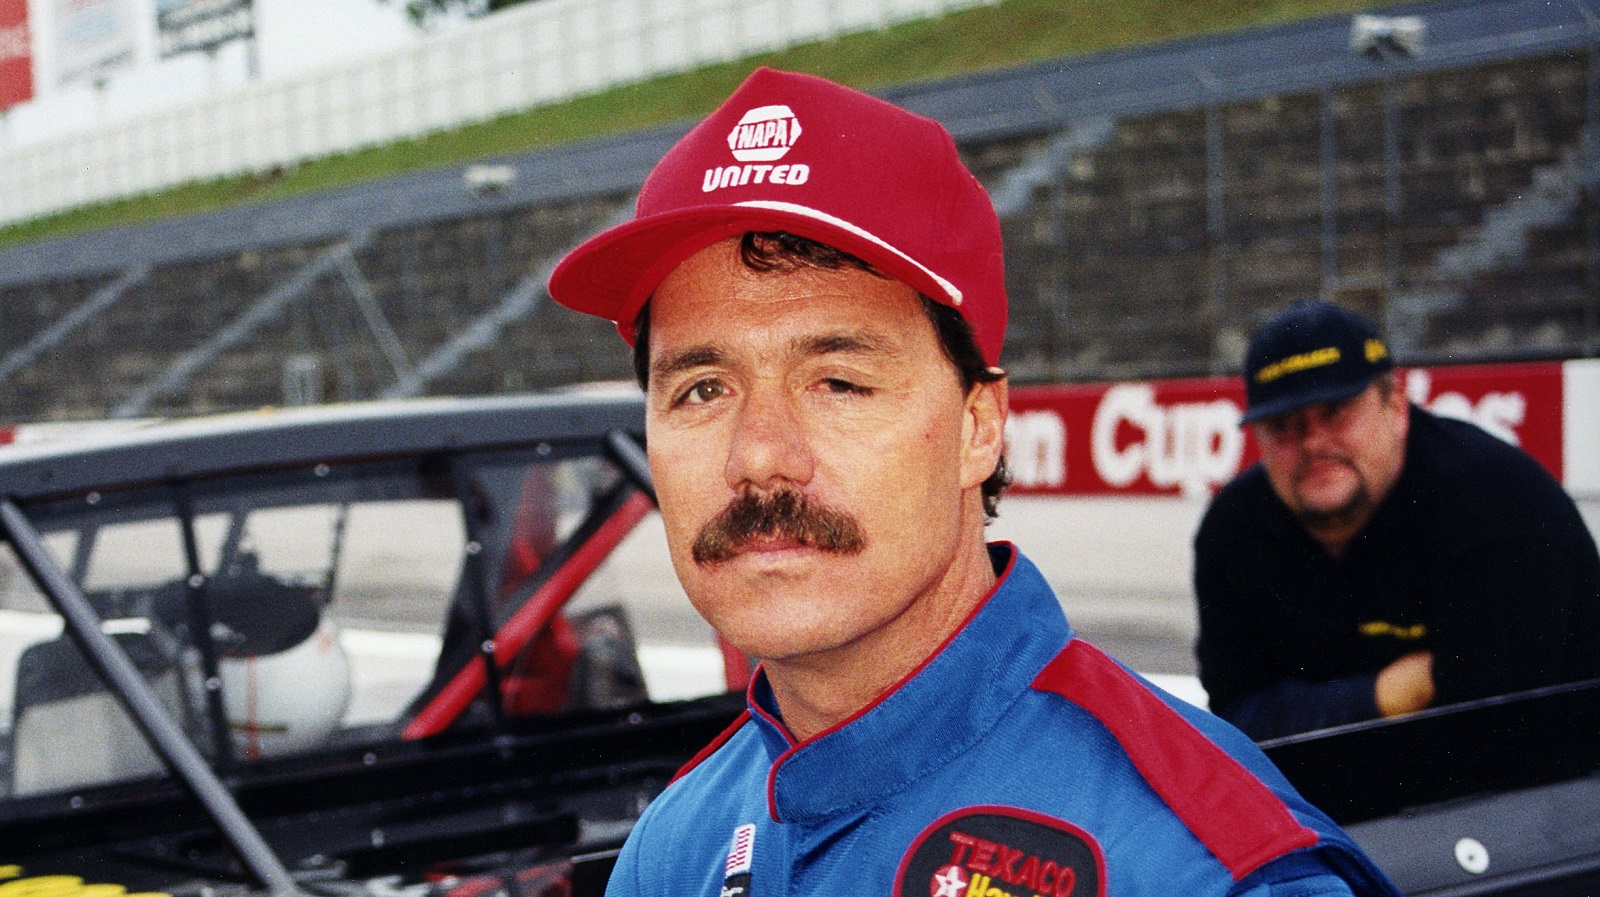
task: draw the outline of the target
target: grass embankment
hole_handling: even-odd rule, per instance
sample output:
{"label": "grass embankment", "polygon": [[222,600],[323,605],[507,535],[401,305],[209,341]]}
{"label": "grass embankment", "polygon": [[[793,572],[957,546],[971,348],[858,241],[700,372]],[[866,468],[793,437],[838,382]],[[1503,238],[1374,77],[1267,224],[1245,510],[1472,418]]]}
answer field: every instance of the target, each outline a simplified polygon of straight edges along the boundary
{"label": "grass embankment", "polygon": [[182,215],[287,196],[602,135],[614,134],[706,114],[758,64],[811,72],[866,89],[1005,67],[1020,63],[1374,7],[1384,4],[1364,0],[1004,0],[994,5],[875,32],[863,33],[664,77],[419,138],[308,162],[266,175],[244,175],[178,186],[156,194],[82,207],[0,228],[0,245]]}

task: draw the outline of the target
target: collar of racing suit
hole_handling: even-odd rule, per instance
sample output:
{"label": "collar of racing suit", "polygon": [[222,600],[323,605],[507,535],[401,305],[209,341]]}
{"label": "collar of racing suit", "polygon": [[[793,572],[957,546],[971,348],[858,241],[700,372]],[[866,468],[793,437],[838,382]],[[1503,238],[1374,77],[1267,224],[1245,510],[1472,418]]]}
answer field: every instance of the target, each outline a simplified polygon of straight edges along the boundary
{"label": "collar of racing suit", "polygon": [[798,744],[781,723],[765,673],[757,673],[749,692],[750,713],[775,760],[768,776],[769,808],[775,821],[803,822],[883,802],[979,742],[1029,689],[1037,672],[1062,650],[1073,634],[1058,601],[1037,568],[1010,543],[1000,542],[988,546],[999,577],[992,591],[957,632],[910,675],[846,721]]}

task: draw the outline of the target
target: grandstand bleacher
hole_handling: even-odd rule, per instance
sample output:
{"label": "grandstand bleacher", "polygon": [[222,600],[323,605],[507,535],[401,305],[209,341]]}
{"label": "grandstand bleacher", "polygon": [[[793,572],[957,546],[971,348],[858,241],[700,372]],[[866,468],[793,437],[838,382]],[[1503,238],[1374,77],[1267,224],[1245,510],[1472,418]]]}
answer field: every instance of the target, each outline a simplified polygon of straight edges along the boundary
{"label": "grandstand bleacher", "polygon": [[[1429,30],[1421,53],[1377,58],[1351,51],[1346,16],[1050,62],[885,92],[895,101],[945,121],[1003,215],[1012,314],[1005,362],[1019,382],[1136,378],[1236,371],[1249,328],[1289,302],[1318,296],[1343,302],[1387,323],[1405,363],[1600,355],[1600,25],[1600,4],[1454,0],[1387,8],[1385,14],[1421,16]],[[628,376],[627,361],[611,328],[545,301],[542,276],[571,245],[627,212],[645,171],[688,124],[495,160],[513,173],[490,190],[471,189],[466,166],[184,219],[0,249],[0,415],[13,422],[202,412],[387,395],[504,393]]]}

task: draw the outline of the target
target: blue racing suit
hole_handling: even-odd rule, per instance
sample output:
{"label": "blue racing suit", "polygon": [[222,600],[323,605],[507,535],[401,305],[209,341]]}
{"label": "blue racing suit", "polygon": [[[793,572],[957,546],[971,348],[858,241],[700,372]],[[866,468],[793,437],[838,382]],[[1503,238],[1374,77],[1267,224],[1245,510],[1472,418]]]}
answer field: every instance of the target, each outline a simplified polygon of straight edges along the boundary
{"label": "blue racing suit", "polygon": [[1006,543],[989,549],[1002,579],[959,631],[909,677],[846,722],[798,744],[780,721],[765,676],[758,675],[750,690],[748,711],[681,774],[646,811],[621,852],[607,897],[787,897],[853,894],[917,897],[1129,897],[1133,895],[1394,895],[1394,886],[1335,824],[1304,801],[1247,738],[1217,718],[1160,692],[1073,635],[1057,600],[1036,568]]}

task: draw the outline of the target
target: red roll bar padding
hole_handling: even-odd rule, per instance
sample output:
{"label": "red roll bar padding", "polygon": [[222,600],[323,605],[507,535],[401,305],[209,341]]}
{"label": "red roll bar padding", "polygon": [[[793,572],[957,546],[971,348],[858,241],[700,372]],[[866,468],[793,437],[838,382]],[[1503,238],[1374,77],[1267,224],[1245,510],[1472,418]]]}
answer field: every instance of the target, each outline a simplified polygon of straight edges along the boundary
{"label": "red roll bar padding", "polygon": [[[545,627],[595,570],[644,516],[654,509],[654,504],[642,492],[635,492],[585,541],[517,611],[496,634],[494,654],[497,665],[506,668],[521,650]],[[470,704],[486,685],[487,672],[482,654],[478,654],[454,676],[402,730],[401,738],[407,740],[423,738],[443,732]]]}

